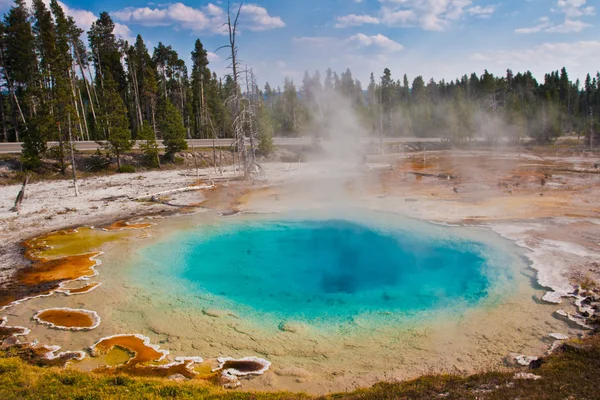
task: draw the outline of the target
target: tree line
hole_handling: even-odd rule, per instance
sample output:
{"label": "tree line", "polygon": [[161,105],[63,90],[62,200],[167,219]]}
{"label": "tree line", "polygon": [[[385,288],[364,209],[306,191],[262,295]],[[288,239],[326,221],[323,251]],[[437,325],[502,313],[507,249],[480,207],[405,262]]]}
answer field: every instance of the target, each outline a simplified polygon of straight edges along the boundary
{"label": "tree line", "polygon": [[509,69],[504,76],[495,76],[486,70],[482,75],[473,73],[449,82],[430,80],[426,83],[421,75],[410,81],[405,73],[401,79],[393,79],[390,69],[386,68],[378,79],[372,73],[366,91],[359,80],[354,78],[349,68],[340,75],[328,68],[323,79],[318,71],[312,75],[306,72],[299,88],[287,77],[282,88],[273,89],[267,82],[264,92],[267,106],[278,133],[294,135],[305,130],[316,131],[341,105],[352,108],[369,134],[392,137],[399,136],[440,137],[455,141],[469,140],[475,136],[484,137],[491,141],[507,139],[517,142],[526,136],[545,143],[565,134],[584,135],[587,139],[594,138],[600,143],[600,72],[592,77],[589,73],[584,82],[570,80],[566,68],[546,74],[543,83],[539,83],[529,71],[515,74]]}
{"label": "tree line", "polygon": [[139,34],[132,45],[114,34],[115,25],[108,13],[102,12],[85,36],[72,17],[65,14],[57,0],[51,0],[48,8],[42,0],[34,0],[30,10],[23,0],[16,0],[0,25],[0,73],[2,78],[0,94],[0,141],[23,141],[22,160],[26,168],[37,168],[50,140],[60,142],[55,152],[60,160],[63,172],[68,161],[69,142],[80,140],[103,141],[120,168],[121,155],[132,148],[132,140],[142,140],[148,163],[157,167],[160,162],[157,140],[162,140],[166,147],[164,159],[173,159],[174,155],[187,147],[186,138],[208,138],[233,137],[234,114],[225,102],[241,89],[231,73],[223,80],[209,69],[208,54],[200,40],[196,40],[191,56],[192,73],[174,49],[159,42],[151,54]]}
{"label": "tree line", "polygon": [[[583,134],[590,139],[598,136],[600,121],[600,74],[588,75],[583,83],[570,80],[565,68],[545,75],[543,83],[539,83],[530,72],[495,76],[487,71],[480,75],[473,73],[449,82],[425,80],[419,75],[410,84],[406,75],[396,80],[387,67],[377,79],[372,73],[366,90],[349,69],[340,74],[328,69],[324,75],[305,73],[300,88],[289,78],[277,89],[268,83],[260,91],[253,73],[239,63],[235,38],[237,19],[228,19],[231,56],[233,72],[222,78],[210,70],[207,50],[198,38],[190,55],[191,69],[173,48],[161,42],[150,52],[140,34],[132,45],[114,34],[115,25],[108,13],[102,12],[87,33],[79,28],[72,17],[65,14],[57,0],[50,0],[49,7],[41,0],[34,0],[30,10],[23,0],[16,0],[0,24],[0,141],[23,141],[23,166],[36,169],[47,150],[49,140],[59,142],[53,153],[59,159],[63,173],[68,163],[70,143],[80,140],[102,141],[120,168],[122,154],[131,149],[134,140],[140,140],[149,166],[160,166],[161,160],[173,160],[176,154],[187,147],[186,138],[234,138],[233,147],[244,158],[246,175],[254,162],[254,151],[267,153],[274,133],[288,136],[307,133],[325,137],[341,104],[350,109],[368,134],[385,136],[437,136],[458,142],[482,135],[493,141],[504,137],[516,141],[526,136],[546,142],[564,134]],[[159,155],[158,140],[166,145],[165,155]],[[252,142],[251,154],[246,152],[246,141]]]}

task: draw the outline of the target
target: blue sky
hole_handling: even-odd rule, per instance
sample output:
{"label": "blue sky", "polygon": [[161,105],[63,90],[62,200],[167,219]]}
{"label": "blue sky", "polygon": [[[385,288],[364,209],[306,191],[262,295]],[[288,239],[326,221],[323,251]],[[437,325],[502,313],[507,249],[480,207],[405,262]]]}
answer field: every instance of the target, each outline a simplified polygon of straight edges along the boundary
{"label": "blue sky", "polygon": [[[566,66],[572,78],[583,78],[587,72],[594,73],[600,69],[600,38],[598,34],[597,0],[278,0],[257,0],[245,3],[242,13],[239,40],[240,58],[253,68],[261,84],[268,81],[274,86],[281,85],[285,75],[300,83],[304,70],[325,70],[328,66],[341,72],[349,67],[365,88],[371,71],[378,79],[385,67],[391,68],[393,78],[400,79],[405,72],[411,81],[417,74],[429,78],[451,80],[465,73],[476,72],[480,75],[486,68],[495,74],[504,74],[508,67],[516,71],[531,70],[540,81],[545,73]],[[226,49],[213,54],[217,48],[227,43],[221,25],[224,20],[227,1],[150,2],[141,0],[63,0],[67,13],[74,16],[80,27],[87,29],[101,11],[109,11],[117,24],[117,33],[130,41],[140,32],[151,50],[160,41],[173,46],[187,62],[196,38],[200,38],[210,52],[211,66],[220,76],[226,73]],[[12,2],[8,0],[0,0],[1,7],[6,11]]]}

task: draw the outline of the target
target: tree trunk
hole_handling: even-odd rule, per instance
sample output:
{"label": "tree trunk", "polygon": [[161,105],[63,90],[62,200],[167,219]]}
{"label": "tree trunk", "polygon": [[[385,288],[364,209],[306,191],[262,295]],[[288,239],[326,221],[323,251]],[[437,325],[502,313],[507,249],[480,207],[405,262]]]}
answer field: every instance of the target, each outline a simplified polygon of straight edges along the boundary
{"label": "tree trunk", "polygon": [[65,156],[64,143],[61,130],[60,123],[58,123],[58,129],[59,133],[58,137],[59,141],[59,148],[61,167],[61,173],[64,177],[66,175]]}
{"label": "tree trunk", "polygon": [[[76,57],[80,72],[85,83],[85,85],[89,101],[90,101],[90,106],[94,121],[94,124],[96,124],[96,116],[93,101],[93,99],[90,92],[89,84],[85,75],[83,66],[78,52],[74,44],[73,47]],[[89,138],[89,132],[88,134],[88,140]],[[90,73],[90,78],[91,76],[91,71]],[[83,110],[83,106],[82,104],[82,108]],[[81,94],[80,97],[81,99]],[[97,102],[97,97],[96,100]],[[87,127],[87,122],[86,125]]]}
{"label": "tree trunk", "polygon": [[70,146],[71,160],[72,168],[73,180],[75,192],[76,197],[80,196],[79,195],[77,179],[76,168],[75,162],[74,149],[71,132],[71,121],[70,114],[68,114],[68,129]]}
{"label": "tree trunk", "polygon": [[[12,94],[16,104],[19,114],[24,125],[26,125],[26,121],[15,91],[14,86],[12,89]],[[20,142],[19,132],[17,128],[15,128],[16,142]]]}
{"label": "tree trunk", "polygon": [[7,130],[7,126],[5,118],[4,107],[4,95],[0,94],[0,116],[2,123],[2,131],[3,135],[2,138],[2,142],[7,142],[8,140]]}
{"label": "tree trunk", "polygon": [[135,65],[131,63],[129,66],[132,77],[134,93],[134,100],[136,107],[136,117],[138,124],[140,132],[143,128],[143,120],[141,107],[140,100],[139,87],[136,73],[135,72]]}
{"label": "tree trunk", "polygon": [[19,213],[20,211],[21,204],[25,196],[25,192],[28,181],[30,176],[29,177],[29,173],[25,178],[21,189],[16,199],[14,207],[10,209],[10,211]]}
{"label": "tree trunk", "polygon": [[[74,77],[74,73],[71,69],[69,72],[69,79],[72,91],[72,99],[74,107],[76,112],[77,118],[77,123],[79,127],[79,131],[82,138],[85,137],[83,128],[81,124],[81,119],[79,111],[79,107],[78,105],[74,82],[73,83]],[[70,121],[69,123],[69,136],[70,134]],[[72,141],[71,135],[68,141]],[[69,113],[69,117],[70,119],[70,115]]]}
{"label": "tree trunk", "polygon": [[82,112],[82,114],[84,122],[85,131],[86,135],[86,138],[89,142],[90,138],[89,131],[87,122],[87,118],[86,115],[83,100],[82,102],[81,90],[78,90],[78,95]]}

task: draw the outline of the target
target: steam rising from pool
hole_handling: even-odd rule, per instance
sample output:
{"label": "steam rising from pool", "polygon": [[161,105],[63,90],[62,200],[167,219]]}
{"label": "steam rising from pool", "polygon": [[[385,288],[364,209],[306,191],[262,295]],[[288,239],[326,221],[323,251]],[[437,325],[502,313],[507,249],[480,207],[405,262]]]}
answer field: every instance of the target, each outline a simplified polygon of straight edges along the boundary
{"label": "steam rising from pool", "polygon": [[497,301],[509,290],[518,258],[506,250],[502,244],[479,239],[471,232],[466,235],[461,230],[410,220],[392,222],[339,219],[295,218],[266,220],[262,218],[241,220],[225,220],[221,223],[180,231],[140,251],[140,260],[145,267],[137,272],[137,281],[158,283],[170,294],[201,307],[209,307],[227,310],[241,317],[303,321],[311,324],[347,321],[357,316],[376,318],[381,315],[418,316],[422,317],[432,311],[455,312]]}

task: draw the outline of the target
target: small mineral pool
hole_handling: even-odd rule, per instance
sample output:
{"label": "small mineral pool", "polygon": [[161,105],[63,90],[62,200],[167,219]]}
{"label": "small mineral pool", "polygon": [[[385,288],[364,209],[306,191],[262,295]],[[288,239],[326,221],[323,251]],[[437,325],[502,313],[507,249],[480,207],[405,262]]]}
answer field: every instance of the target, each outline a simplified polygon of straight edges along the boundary
{"label": "small mineral pool", "polygon": [[426,314],[431,311],[457,311],[497,301],[509,290],[517,266],[525,264],[515,254],[507,250],[502,240],[490,240],[488,232],[447,227],[396,217],[390,219],[374,213],[373,218],[330,219],[316,218],[286,218],[272,219],[258,218],[224,219],[222,223],[182,230],[140,250],[138,260],[144,267],[137,279],[163,283],[165,290],[180,292],[182,299],[186,296],[204,299],[210,306],[230,310],[237,315],[264,318],[271,316],[279,320],[294,320],[315,323],[347,320],[359,315],[399,315],[407,317]]}

